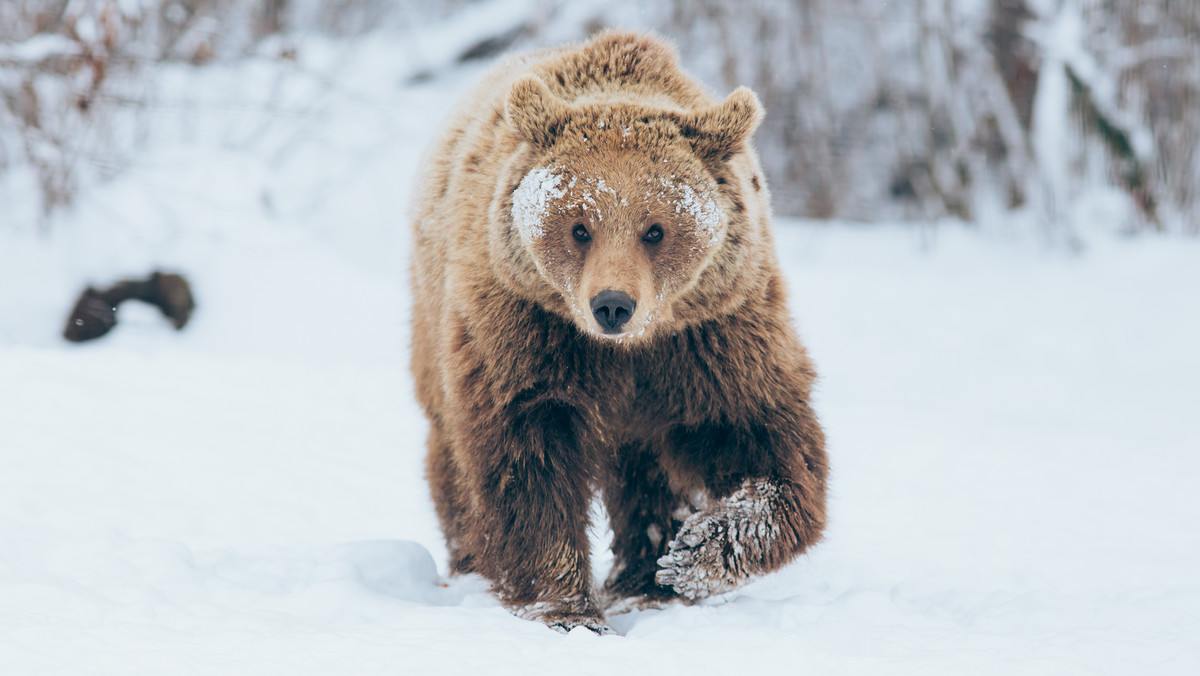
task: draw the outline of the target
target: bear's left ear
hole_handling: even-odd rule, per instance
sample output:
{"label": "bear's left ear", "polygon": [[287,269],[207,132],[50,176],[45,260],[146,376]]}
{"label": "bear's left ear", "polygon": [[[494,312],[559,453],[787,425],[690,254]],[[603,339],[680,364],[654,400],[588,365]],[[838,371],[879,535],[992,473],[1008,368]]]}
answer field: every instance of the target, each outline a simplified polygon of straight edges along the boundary
{"label": "bear's left ear", "polygon": [[549,147],[561,131],[569,116],[569,109],[567,104],[553,95],[542,81],[534,76],[528,76],[515,81],[506,100],[505,113],[510,126],[519,137],[526,141],[542,147]]}
{"label": "bear's left ear", "polygon": [[741,149],[759,125],[764,115],[763,108],[756,95],[747,87],[738,87],[723,102],[711,108],[687,113],[678,113],[673,116],[683,135],[688,138],[699,155],[706,159],[724,159],[728,155]]}

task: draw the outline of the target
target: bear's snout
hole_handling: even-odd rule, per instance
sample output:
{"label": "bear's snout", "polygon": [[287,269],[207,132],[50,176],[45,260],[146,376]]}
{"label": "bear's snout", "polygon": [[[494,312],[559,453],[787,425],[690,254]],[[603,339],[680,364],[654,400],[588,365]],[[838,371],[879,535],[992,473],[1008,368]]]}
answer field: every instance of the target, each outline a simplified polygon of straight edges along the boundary
{"label": "bear's snout", "polygon": [[607,334],[619,333],[632,316],[636,308],[636,301],[625,292],[608,289],[600,292],[591,299],[590,304],[592,312],[601,328]]}

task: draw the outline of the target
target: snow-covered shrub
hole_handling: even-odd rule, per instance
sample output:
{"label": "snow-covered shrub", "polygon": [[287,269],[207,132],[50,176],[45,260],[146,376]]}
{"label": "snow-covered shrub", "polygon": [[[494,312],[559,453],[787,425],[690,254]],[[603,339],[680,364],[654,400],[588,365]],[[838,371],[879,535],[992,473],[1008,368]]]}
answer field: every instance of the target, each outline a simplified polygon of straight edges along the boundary
{"label": "snow-covered shrub", "polygon": [[0,7],[0,170],[22,165],[35,172],[44,214],[71,201],[85,175],[103,179],[122,169],[136,153],[144,108],[151,99],[152,66],[165,60],[202,64],[215,58],[244,56],[260,39],[279,30],[287,0],[6,0]]}
{"label": "snow-covered shrub", "polygon": [[36,172],[45,211],[68,202],[73,194],[79,173],[86,164],[102,171],[120,164],[117,154],[108,152],[107,125],[100,119],[107,117],[108,102],[113,96],[114,71],[121,70],[121,46],[125,37],[126,16],[117,2],[99,4],[62,1],[39,2],[17,0],[0,9],[0,102],[0,147],[4,147],[7,163],[26,161]]}

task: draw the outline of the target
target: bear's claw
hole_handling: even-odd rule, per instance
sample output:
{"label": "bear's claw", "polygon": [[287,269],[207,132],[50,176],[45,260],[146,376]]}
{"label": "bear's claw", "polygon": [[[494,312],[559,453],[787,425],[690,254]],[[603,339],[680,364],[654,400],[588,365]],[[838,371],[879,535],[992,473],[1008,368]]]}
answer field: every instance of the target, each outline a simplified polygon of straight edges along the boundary
{"label": "bear's claw", "polygon": [[611,634],[615,632],[607,623],[594,600],[589,596],[574,596],[550,601],[545,600],[513,609],[514,614],[525,619],[541,621],[549,627],[562,633],[567,633],[577,627],[584,627],[599,635]]}
{"label": "bear's claw", "polygon": [[660,567],[654,579],[660,585],[670,587],[686,599],[693,601],[732,590],[739,584],[742,578],[731,571],[723,553],[727,545],[726,530],[715,515],[696,514],[685,521],[675,539],[668,543],[668,553],[656,561]]}
{"label": "bear's claw", "polygon": [[578,627],[583,627],[601,636],[615,634],[615,631],[606,621],[592,617],[569,617],[567,618],[561,618],[547,623],[550,628],[561,633],[565,634]]}

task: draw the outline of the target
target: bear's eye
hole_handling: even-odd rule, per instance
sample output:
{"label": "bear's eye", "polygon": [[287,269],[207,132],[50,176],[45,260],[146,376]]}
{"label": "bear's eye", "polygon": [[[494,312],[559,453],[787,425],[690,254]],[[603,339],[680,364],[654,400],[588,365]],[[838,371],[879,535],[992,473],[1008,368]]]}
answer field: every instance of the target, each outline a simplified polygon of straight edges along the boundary
{"label": "bear's eye", "polygon": [[655,222],[647,231],[643,237],[643,241],[652,244],[660,242],[663,236],[663,228]]}
{"label": "bear's eye", "polygon": [[575,239],[580,242],[586,242],[590,240],[591,236],[586,227],[581,223],[576,223],[572,230],[572,234]]}

